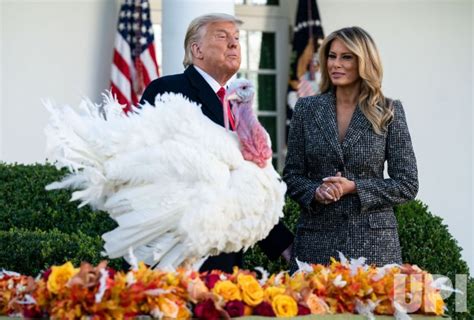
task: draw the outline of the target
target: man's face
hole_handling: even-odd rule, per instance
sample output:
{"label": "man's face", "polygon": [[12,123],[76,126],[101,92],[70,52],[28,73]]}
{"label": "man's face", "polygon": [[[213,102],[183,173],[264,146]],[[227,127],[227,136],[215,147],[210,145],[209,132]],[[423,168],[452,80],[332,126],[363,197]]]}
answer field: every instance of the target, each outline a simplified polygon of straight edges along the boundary
{"label": "man's face", "polygon": [[241,49],[239,41],[239,31],[238,26],[231,22],[222,21],[208,24],[204,30],[204,35],[194,48],[195,64],[212,76],[219,82],[228,80],[238,71],[241,61]]}

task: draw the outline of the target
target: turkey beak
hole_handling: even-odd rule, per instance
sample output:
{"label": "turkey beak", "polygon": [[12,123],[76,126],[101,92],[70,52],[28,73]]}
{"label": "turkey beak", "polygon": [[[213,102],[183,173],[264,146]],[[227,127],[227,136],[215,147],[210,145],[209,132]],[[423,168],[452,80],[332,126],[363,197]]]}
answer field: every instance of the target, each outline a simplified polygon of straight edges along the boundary
{"label": "turkey beak", "polygon": [[225,98],[229,101],[233,100],[240,101],[241,101],[241,98],[235,93],[230,94],[232,95],[227,96],[227,98]]}

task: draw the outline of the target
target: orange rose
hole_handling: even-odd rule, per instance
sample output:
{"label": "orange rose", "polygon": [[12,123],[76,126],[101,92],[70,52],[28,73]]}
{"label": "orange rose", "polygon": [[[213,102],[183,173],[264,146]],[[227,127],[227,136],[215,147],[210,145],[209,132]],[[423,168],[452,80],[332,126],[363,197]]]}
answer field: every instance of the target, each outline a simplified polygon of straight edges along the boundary
{"label": "orange rose", "polygon": [[197,278],[189,280],[187,288],[188,293],[191,301],[195,302],[196,303],[205,293],[209,292],[208,288],[207,287],[203,281],[199,278]]}
{"label": "orange rose", "polygon": [[251,316],[253,313],[253,308],[247,305],[244,305],[244,316]]}
{"label": "orange rose", "polygon": [[312,314],[324,314],[328,313],[329,309],[329,308],[325,302],[320,298],[316,295],[312,293],[313,294],[309,294],[305,301]]}

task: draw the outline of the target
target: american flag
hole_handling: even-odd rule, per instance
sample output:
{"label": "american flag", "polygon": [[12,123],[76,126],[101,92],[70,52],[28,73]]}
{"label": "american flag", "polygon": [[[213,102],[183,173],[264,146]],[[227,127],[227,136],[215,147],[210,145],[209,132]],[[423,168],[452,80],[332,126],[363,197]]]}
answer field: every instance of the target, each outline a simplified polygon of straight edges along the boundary
{"label": "american flag", "polygon": [[324,37],[324,33],[322,27],[318,8],[316,0],[298,0],[298,5],[297,9],[293,36],[291,57],[290,64],[290,75],[288,88],[287,105],[287,132],[288,134],[289,125],[297,99],[303,97],[317,94],[319,91],[318,85],[319,79],[319,63],[317,57],[319,47]]}
{"label": "american flag", "polygon": [[146,87],[151,81],[159,76],[158,66],[155,53],[154,43],[153,26],[151,22],[150,12],[150,8],[148,0],[125,0],[121,7],[119,15],[118,26],[116,35],[111,76],[111,90],[121,104],[126,105],[125,111],[129,110],[131,104],[136,105]]}
{"label": "american flag", "polygon": [[315,95],[318,91],[317,85],[315,81],[313,80],[300,79],[299,83],[298,84],[298,89],[297,91],[298,97],[305,97],[313,95]]}

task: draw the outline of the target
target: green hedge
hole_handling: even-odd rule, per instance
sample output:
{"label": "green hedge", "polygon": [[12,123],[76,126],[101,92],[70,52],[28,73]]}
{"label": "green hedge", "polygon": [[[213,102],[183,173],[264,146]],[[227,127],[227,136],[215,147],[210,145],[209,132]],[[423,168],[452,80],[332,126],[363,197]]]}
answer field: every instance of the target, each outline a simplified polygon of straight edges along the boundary
{"label": "green hedge", "polygon": [[[469,269],[467,264],[461,257],[461,249],[456,241],[451,235],[440,217],[434,216],[422,202],[418,201],[412,201],[396,208],[396,213],[398,224],[400,241],[402,248],[403,261],[406,263],[415,264],[433,274],[443,275],[449,277],[452,282],[456,287],[455,278],[456,274],[465,274],[469,275]],[[474,278],[469,278],[468,283],[467,294],[468,312],[463,314],[457,313],[452,313],[455,308],[455,296],[453,295],[447,300],[449,312],[454,319],[474,319]]]}
{"label": "green hedge", "polygon": [[[77,266],[82,261],[97,263],[104,258],[101,254],[103,243],[100,235],[116,227],[116,223],[104,212],[94,212],[87,206],[77,209],[78,202],[70,202],[71,192],[66,190],[45,191],[45,185],[60,179],[66,174],[65,170],[57,170],[53,165],[44,165],[0,164],[0,268],[14,271],[29,275],[35,275],[51,265],[72,261]],[[118,269],[122,267],[122,259],[110,260],[110,265]]]}
{"label": "green hedge", "polygon": [[[60,171],[51,165],[42,165],[0,164],[0,267],[25,274],[34,275],[51,265],[72,261],[76,266],[83,260],[95,264],[104,258],[100,254],[103,244],[100,235],[116,227],[116,223],[103,212],[94,212],[89,207],[77,208],[78,202],[68,202],[72,194],[68,191],[45,191],[44,186],[60,179],[67,171]],[[432,273],[449,276],[453,282],[456,274],[469,274],[468,265],[461,259],[461,249],[443,224],[442,219],[431,214],[426,206],[419,201],[413,201],[396,208],[396,213],[404,262],[415,264]],[[261,265],[272,273],[289,268],[281,258],[277,261],[269,261],[260,251],[257,246],[245,253],[244,260],[245,267],[250,269]],[[284,221],[293,232],[299,215],[299,205],[287,198]],[[452,319],[472,319],[474,315],[474,280],[470,278],[468,284],[468,313],[454,313]],[[109,262],[112,266],[118,269],[122,268],[122,259],[116,259]],[[449,310],[454,312],[454,296],[448,299]]]}
{"label": "green hedge", "polygon": [[[99,263],[103,258],[99,254],[102,250],[103,243],[100,236],[89,236],[79,231],[79,232],[69,234],[62,232],[55,228],[48,231],[12,228],[7,231],[0,231],[0,251],[2,254],[0,260],[0,266],[4,269],[32,275],[37,274],[51,265],[57,265],[62,264],[66,261],[71,261],[75,266],[79,266],[82,261],[86,261],[95,264]],[[111,261],[110,265],[115,268],[121,268],[122,262],[116,259]]]}
{"label": "green hedge", "polygon": [[13,227],[31,230],[41,230],[46,231],[56,228],[61,232],[70,233],[81,232],[90,236],[96,236],[114,228],[116,224],[105,212],[93,212],[88,206],[78,209],[78,203],[69,201],[71,197],[71,192],[64,190],[46,191],[45,186],[50,183],[61,179],[66,174],[65,170],[60,171],[51,165],[24,165],[20,164],[12,165],[0,164],[0,230],[6,231]]}

